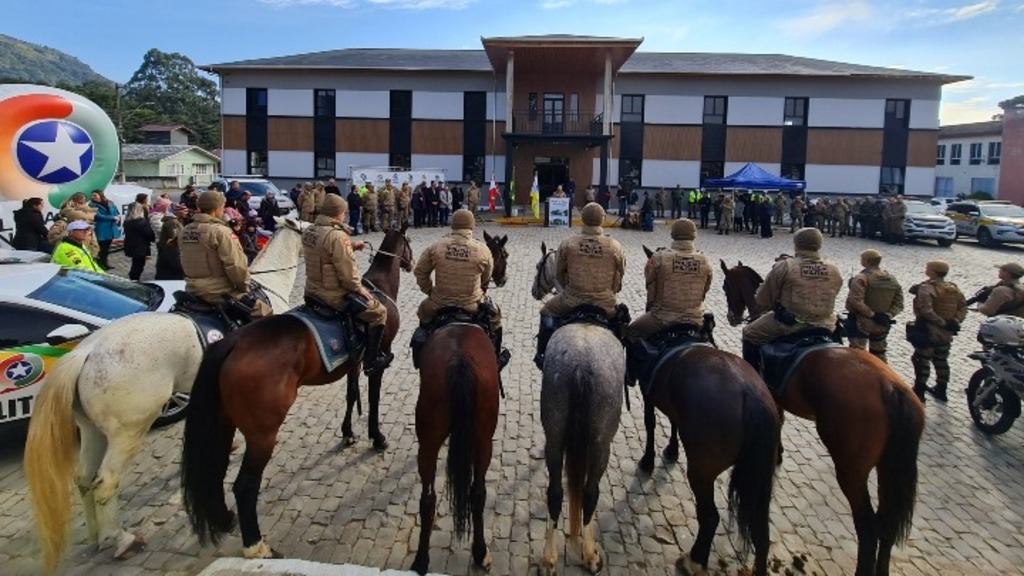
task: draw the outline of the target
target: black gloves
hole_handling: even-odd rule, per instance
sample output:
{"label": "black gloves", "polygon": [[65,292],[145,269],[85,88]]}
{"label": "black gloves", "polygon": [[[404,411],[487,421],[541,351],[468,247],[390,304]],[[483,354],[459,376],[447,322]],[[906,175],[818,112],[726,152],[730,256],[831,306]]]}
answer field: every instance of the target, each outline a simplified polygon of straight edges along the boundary
{"label": "black gloves", "polygon": [[873,322],[883,326],[888,327],[892,324],[892,319],[886,314],[882,312],[876,312],[872,317]]}
{"label": "black gloves", "polygon": [[955,334],[959,332],[960,328],[960,323],[954,320],[950,319],[951,320],[947,320],[944,326],[945,329]]}

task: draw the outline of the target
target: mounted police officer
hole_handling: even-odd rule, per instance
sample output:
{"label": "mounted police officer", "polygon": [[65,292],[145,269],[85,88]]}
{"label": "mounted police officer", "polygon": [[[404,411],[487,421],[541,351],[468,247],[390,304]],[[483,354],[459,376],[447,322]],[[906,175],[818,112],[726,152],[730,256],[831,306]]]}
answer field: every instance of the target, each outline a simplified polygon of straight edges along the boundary
{"label": "mounted police officer", "polygon": [[547,343],[556,328],[556,317],[567,314],[577,307],[586,304],[601,308],[609,319],[616,318],[618,301],[616,296],[621,290],[625,267],[625,255],[621,245],[617,240],[604,235],[602,226],[605,218],[604,210],[598,203],[589,203],[581,211],[583,224],[581,233],[571,236],[561,243],[556,254],[556,280],[563,290],[547,301],[542,308],[537,352],[534,361],[542,369]]}
{"label": "mounted police officer", "polygon": [[1009,315],[1024,318],[1024,289],[1019,281],[1024,274],[1024,266],[1017,263],[1009,263],[999,266],[999,281],[995,286],[984,289],[978,301],[982,303],[977,310],[989,317],[1000,315]]}
{"label": "mounted police officer", "polygon": [[850,314],[850,321],[848,327],[849,344],[851,348],[867,349],[873,355],[886,362],[887,339],[893,320],[904,308],[904,301],[901,286],[894,276],[879,267],[883,256],[877,250],[869,249],[861,252],[860,261],[863,269],[849,281],[849,290],[846,302],[846,308]]}
{"label": "mounted police officer", "polygon": [[312,225],[304,231],[302,237],[306,275],[305,297],[314,297],[328,306],[340,312],[355,310],[354,316],[368,325],[363,371],[367,374],[384,369],[394,357],[390,354],[382,354],[381,347],[387,316],[387,308],[377,300],[362,286],[354,251],[365,248],[364,242],[352,242],[348,230],[344,224],[348,211],[348,203],[338,195],[328,194],[325,199]]}
{"label": "mounted police officer", "polygon": [[414,348],[426,342],[426,326],[430,324],[441,309],[447,307],[457,307],[475,315],[481,307],[486,307],[489,322],[498,362],[499,372],[509,361],[510,353],[502,347],[501,311],[485,294],[493,269],[493,257],[487,245],[471,236],[476,222],[473,213],[465,209],[455,211],[451,219],[451,233],[436,242],[423,251],[414,271],[418,286],[427,297],[420,304],[418,310],[420,326],[413,338]]}
{"label": "mounted police officer", "polygon": [[776,263],[755,294],[757,310],[751,312],[762,315],[743,329],[743,358],[756,368],[760,365],[760,347],[780,338],[812,327],[818,327],[833,330],[836,322],[835,301],[842,286],[841,274],[835,265],[823,259],[820,252],[823,242],[822,232],[816,228],[803,228],[794,235],[795,256]]}
{"label": "mounted police officer", "polygon": [[[907,330],[908,339],[915,348],[911,359],[915,374],[914,390],[923,403],[926,391],[942,403],[947,401],[946,390],[950,376],[948,358],[953,337],[960,329],[960,323],[965,319],[967,311],[965,297],[956,285],[945,280],[950,266],[942,261],[927,262],[925,272],[928,280],[912,287],[909,292],[914,295],[913,308],[916,320]],[[936,382],[934,389],[927,386],[932,362],[935,366]]]}
{"label": "mounted police officer", "polygon": [[231,229],[222,219],[225,203],[225,196],[217,190],[208,190],[199,196],[197,204],[200,213],[193,216],[192,222],[182,230],[180,238],[180,253],[182,268],[184,272],[186,292],[211,305],[218,306],[227,302],[233,315],[244,321],[265,317],[272,313],[270,306],[250,292],[250,277],[246,256],[239,241],[233,235]]}

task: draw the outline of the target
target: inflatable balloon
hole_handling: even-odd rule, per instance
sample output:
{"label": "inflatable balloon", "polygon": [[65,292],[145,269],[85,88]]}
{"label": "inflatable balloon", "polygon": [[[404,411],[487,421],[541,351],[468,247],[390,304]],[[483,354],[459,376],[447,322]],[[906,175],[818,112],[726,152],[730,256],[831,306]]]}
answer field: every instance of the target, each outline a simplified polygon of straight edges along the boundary
{"label": "inflatable balloon", "polygon": [[75,192],[89,192],[95,189],[105,190],[116,172],[119,161],[119,149],[117,132],[108,115],[98,106],[82,96],[52,87],[21,84],[0,84],[0,201],[19,201],[32,197],[43,197],[53,207],[57,207]]}

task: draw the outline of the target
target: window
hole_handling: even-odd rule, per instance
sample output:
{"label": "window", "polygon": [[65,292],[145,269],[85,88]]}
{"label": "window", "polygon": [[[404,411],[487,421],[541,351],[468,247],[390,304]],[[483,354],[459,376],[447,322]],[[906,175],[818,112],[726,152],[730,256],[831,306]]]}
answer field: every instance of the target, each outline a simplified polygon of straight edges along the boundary
{"label": "window", "polygon": [[52,278],[27,296],[30,299],[65,307],[98,317],[108,319],[113,319],[144,310],[152,310],[160,303],[159,294],[156,289],[144,284],[130,282],[113,276],[79,270],[63,269]]}
{"label": "window", "polygon": [[336,113],[335,104],[335,90],[318,89],[314,91],[314,114],[318,117],[335,117]]}
{"label": "window", "polygon": [[267,104],[268,100],[267,89],[263,88],[247,88],[247,114],[252,115],[267,115]]}
{"label": "window", "polygon": [[945,165],[946,149],[946,144],[939,144],[937,147],[936,165]]}
{"label": "window", "polygon": [[901,166],[882,166],[881,171],[880,186],[879,191],[881,194],[892,195],[902,194],[904,185],[904,174],[905,168]]}
{"label": "window", "polygon": [[538,92],[530,92],[528,95],[528,101],[529,121],[535,121],[537,117],[539,103],[538,96]]}
{"label": "window", "polygon": [[193,167],[195,175],[211,175],[213,172],[213,164],[194,164]]}
{"label": "window", "polygon": [[389,154],[389,166],[411,169],[411,155],[398,153]]}
{"label": "window", "polygon": [[47,334],[66,324],[76,323],[80,324],[83,322],[55,313],[13,304],[0,304],[0,317],[5,318],[3,334],[0,338],[0,348],[4,348],[20,346],[37,345],[45,342]]}
{"label": "window", "polygon": [[788,163],[790,164],[782,164],[780,170],[781,177],[792,180],[804,180],[805,168],[805,164]]}
{"label": "window", "polygon": [[996,194],[995,179],[993,178],[971,178],[971,193],[981,193],[988,194],[989,196],[994,198]]}
{"label": "window", "polygon": [[481,155],[465,155],[463,158],[463,181],[474,181],[479,183],[484,181],[485,156]]}
{"label": "window", "polygon": [[942,198],[951,198],[954,196],[953,187],[953,177],[936,177],[935,182],[935,196]]}
{"label": "window", "polygon": [[178,163],[172,163],[167,166],[167,175],[172,176],[180,176],[185,174],[185,168],[184,164]]}
{"label": "window", "polygon": [[700,176],[702,186],[705,179],[720,178],[724,177],[724,162],[718,161],[705,161],[701,163]]}
{"label": "window", "polygon": [[703,124],[725,124],[727,112],[727,97],[721,96],[705,96],[704,103]]}
{"label": "window", "polygon": [[329,154],[318,153],[315,154],[315,178],[319,179],[324,178],[332,178],[336,175],[335,168],[335,156],[333,153]]}
{"label": "window", "polygon": [[644,95],[622,95],[622,101],[621,122],[635,122],[642,123],[644,114]]}
{"label": "window", "polygon": [[983,147],[982,143],[970,143],[970,151],[969,164],[974,165],[980,165],[982,162],[982,155]]}
{"label": "window", "polygon": [[247,154],[247,174],[257,175],[264,175],[268,174],[268,155],[266,150],[250,150]]}
{"label": "window", "polygon": [[546,134],[561,134],[564,130],[564,111],[565,101],[564,94],[560,93],[545,93],[543,99],[544,115],[542,128],[542,132]]}
{"label": "window", "polygon": [[786,126],[806,126],[808,98],[785,98],[784,120],[783,124]]}
{"label": "window", "polygon": [[988,145],[988,165],[996,165],[1000,164],[1001,156],[1001,142],[989,142]]}
{"label": "window", "polygon": [[950,165],[960,165],[962,156],[962,144],[952,144],[950,147]]}
{"label": "window", "polygon": [[620,160],[619,168],[620,180],[620,186],[625,186],[632,190],[642,185],[642,159],[626,159],[624,158]]}
{"label": "window", "polygon": [[885,128],[907,128],[909,124],[909,118],[910,100],[905,100],[890,99],[886,101],[885,116]]}

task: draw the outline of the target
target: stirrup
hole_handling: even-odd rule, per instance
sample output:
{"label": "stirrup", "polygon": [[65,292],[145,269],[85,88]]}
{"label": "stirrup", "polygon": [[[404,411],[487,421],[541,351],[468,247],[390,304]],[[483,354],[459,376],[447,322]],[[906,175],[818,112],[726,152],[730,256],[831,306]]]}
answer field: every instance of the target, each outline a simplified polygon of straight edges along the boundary
{"label": "stirrup", "polygon": [[394,354],[389,352],[389,353],[381,355],[372,361],[368,362],[364,362],[363,370],[363,374],[368,376],[372,373],[386,369],[394,359]]}
{"label": "stirrup", "polygon": [[510,351],[506,348],[502,348],[500,352],[497,356],[497,364],[499,373],[509,363],[511,356]]}

